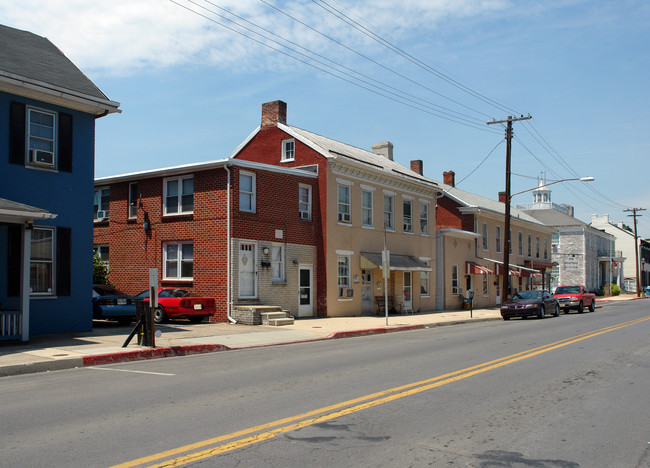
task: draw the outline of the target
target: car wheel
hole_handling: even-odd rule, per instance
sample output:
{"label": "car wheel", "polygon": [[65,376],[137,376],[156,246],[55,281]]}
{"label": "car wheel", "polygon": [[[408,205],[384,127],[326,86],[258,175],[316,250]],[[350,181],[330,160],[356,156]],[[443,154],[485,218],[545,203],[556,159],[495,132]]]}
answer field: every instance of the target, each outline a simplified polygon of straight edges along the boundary
{"label": "car wheel", "polygon": [[159,306],[154,309],[154,321],[157,325],[158,324],[166,323],[168,319],[167,315],[163,307]]}
{"label": "car wheel", "polygon": [[539,310],[539,312],[537,316],[540,319],[544,319],[545,317],[545,310],[544,305],[540,305]]}
{"label": "car wheel", "polygon": [[188,317],[190,322],[193,323],[200,323],[204,320],[205,316],[201,315],[194,315]]}
{"label": "car wheel", "polygon": [[554,316],[557,317],[559,317],[560,313],[560,309],[558,304],[555,304]]}
{"label": "car wheel", "polygon": [[508,321],[506,320],[510,320],[510,316],[503,316],[503,320]]}
{"label": "car wheel", "polygon": [[596,300],[594,299],[590,305],[588,309],[590,313],[595,311],[595,306]]}
{"label": "car wheel", "polygon": [[581,300],[578,306],[578,309],[577,309],[580,314],[584,312],[584,306],[582,301]]}

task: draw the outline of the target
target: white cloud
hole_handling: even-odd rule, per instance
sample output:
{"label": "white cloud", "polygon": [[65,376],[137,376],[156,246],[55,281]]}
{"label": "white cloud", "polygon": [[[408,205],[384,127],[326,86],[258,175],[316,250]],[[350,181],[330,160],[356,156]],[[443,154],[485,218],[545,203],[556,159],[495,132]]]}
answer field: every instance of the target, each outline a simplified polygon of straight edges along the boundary
{"label": "white cloud", "polygon": [[[230,0],[226,1],[182,0],[167,1],[155,0],[47,0],[23,0],[0,5],[0,15],[6,25],[30,31],[48,38],[83,70],[121,75],[130,75],[144,69],[203,63],[226,67],[264,66],[269,56],[277,65],[278,53],[267,55],[264,47],[186,9],[190,9],[227,25],[231,24],[200,6],[222,15],[228,14],[214,5],[228,9],[254,23],[321,53],[345,53],[325,38],[307,29],[259,1],[253,0]],[[330,4],[357,21],[362,21],[380,34],[412,35],[422,28],[430,29],[444,18],[473,16],[505,8],[507,0],[405,0],[397,4],[392,0],[372,1],[364,0],[347,7],[335,0],[329,0]],[[364,44],[378,47],[377,43],[353,30],[313,3],[302,0],[285,2],[267,1],[354,48]]]}

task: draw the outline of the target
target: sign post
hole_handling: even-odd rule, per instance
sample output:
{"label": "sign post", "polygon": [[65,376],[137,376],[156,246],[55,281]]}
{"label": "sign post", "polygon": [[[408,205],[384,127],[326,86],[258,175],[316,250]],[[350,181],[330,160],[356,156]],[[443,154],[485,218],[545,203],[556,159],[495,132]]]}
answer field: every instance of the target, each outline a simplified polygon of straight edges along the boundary
{"label": "sign post", "polygon": [[385,248],[382,252],[382,269],[384,281],[384,300],[385,308],[386,326],[388,326],[388,309],[389,305],[388,298],[388,279],[390,276],[390,254],[389,249]]}
{"label": "sign post", "polygon": [[149,340],[148,340],[150,347],[155,347],[155,331],[154,312],[158,304],[158,268],[149,268],[149,286],[150,290],[149,299],[150,306],[149,315],[149,321],[148,319],[149,326],[147,330]]}

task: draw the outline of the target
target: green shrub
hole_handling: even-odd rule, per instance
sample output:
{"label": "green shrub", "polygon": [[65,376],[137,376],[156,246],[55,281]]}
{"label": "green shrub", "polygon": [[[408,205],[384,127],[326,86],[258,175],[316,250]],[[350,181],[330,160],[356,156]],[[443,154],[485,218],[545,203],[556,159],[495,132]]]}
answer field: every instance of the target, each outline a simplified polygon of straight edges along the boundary
{"label": "green shrub", "polygon": [[615,296],[620,294],[621,292],[621,290],[619,286],[615,284],[611,284],[610,286],[611,294]]}
{"label": "green shrub", "polygon": [[93,259],[93,284],[109,285],[113,286],[109,279],[109,272],[104,263],[97,252],[94,252]]}

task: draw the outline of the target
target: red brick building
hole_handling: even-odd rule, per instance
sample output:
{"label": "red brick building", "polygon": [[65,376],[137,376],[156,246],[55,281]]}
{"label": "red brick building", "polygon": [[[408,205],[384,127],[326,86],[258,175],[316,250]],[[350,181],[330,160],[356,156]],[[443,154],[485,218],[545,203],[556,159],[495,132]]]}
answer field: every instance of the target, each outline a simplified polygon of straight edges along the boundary
{"label": "red brick building", "polygon": [[149,268],[159,268],[159,286],[188,289],[194,294],[216,298],[217,313],[213,321],[227,321],[233,304],[263,304],[279,306],[297,316],[316,315],[314,273],[317,262],[316,246],[321,244],[317,175],[313,172],[299,169],[283,168],[250,162],[223,159],[215,161],[95,179],[95,209],[94,246],[109,267],[111,281],[128,294],[136,294],[148,288]]}

